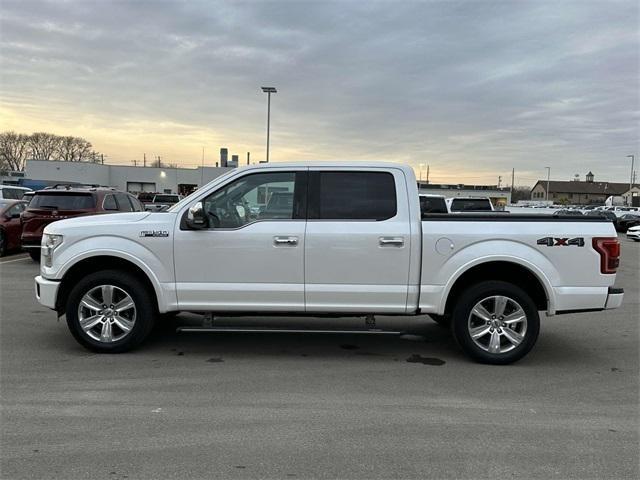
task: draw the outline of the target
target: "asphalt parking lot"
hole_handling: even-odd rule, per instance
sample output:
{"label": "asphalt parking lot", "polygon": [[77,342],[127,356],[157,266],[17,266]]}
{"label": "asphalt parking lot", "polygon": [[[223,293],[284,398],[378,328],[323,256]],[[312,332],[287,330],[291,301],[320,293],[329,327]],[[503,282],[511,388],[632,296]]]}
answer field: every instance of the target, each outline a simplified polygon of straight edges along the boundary
{"label": "asphalt parking lot", "polygon": [[[95,355],[81,348],[53,312],[39,306],[33,295],[33,278],[39,268],[21,254],[0,259],[0,321],[2,422],[1,477],[38,479],[333,478],[639,478],[639,245],[622,238],[622,263],[617,282],[626,292],[623,308],[609,312],[543,318],[538,344],[525,360],[505,368],[471,363],[456,348],[448,332],[426,318],[379,319],[381,326],[400,321],[421,336],[383,336],[334,334],[176,333],[170,328],[160,329],[139,351],[118,355]],[[279,324],[296,326],[296,319],[282,319]],[[348,320],[343,325],[360,326],[363,320]],[[260,325],[260,319],[242,319]],[[180,316],[180,323],[194,320]]]}

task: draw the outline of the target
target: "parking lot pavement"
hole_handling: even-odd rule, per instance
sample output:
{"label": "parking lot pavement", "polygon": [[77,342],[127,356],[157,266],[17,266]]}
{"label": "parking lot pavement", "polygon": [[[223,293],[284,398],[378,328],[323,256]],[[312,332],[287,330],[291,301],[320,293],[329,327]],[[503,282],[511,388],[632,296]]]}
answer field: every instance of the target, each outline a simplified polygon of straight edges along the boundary
{"label": "parking lot pavement", "polygon": [[[32,280],[38,269],[28,258],[10,257],[0,260],[0,310],[2,423],[1,477],[42,479],[207,478],[638,478],[639,382],[638,273],[640,245],[622,239],[623,257],[618,283],[627,292],[621,309],[610,312],[544,318],[537,347],[521,362],[504,368],[471,363],[460,354],[447,332],[424,317],[410,319],[382,318],[379,323],[401,322],[424,335],[399,337],[332,334],[177,334],[165,327],[138,351],[119,355],[96,355],[82,349],[50,310],[40,307],[34,299]],[[280,324],[296,325],[296,319],[281,319]]]}

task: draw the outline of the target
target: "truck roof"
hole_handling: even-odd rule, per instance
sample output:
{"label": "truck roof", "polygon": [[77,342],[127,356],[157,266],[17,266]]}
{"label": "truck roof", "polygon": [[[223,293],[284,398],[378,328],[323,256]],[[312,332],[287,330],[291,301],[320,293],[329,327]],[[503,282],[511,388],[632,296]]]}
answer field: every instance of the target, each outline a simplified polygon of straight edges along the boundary
{"label": "truck roof", "polygon": [[280,162],[264,163],[239,167],[239,169],[268,169],[273,168],[302,167],[307,167],[314,168],[318,167],[361,168],[391,168],[400,169],[413,172],[412,167],[406,164],[392,162],[370,161],[335,161],[308,161]]}

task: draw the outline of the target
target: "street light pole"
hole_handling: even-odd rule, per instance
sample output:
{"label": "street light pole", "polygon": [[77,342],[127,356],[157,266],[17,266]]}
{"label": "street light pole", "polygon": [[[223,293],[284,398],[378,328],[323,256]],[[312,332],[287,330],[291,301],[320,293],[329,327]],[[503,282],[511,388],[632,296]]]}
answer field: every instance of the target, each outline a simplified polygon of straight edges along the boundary
{"label": "street light pole", "polygon": [[545,167],[548,171],[547,180],[546,197],[546,201],[550,200],[549,199],[549,193],[550,175],[550,167]]}
{"label": "street light pole", "polygon": [[631,193],[631,189],[633,188],[634,174],[634,155],[627,155],[627,158],[631,158],[631,170],[630,177],[629,192],[629,196],[628,205],[632,204],[631,203],[632,194]]}
{"label": "street light pole", "polygon": [[272,93],[277,93],[276,87],[261,87],[263,92],[268,94],[268,98],[267,121],[267,129],[266,152],[266,163],[270,162],[269,161],[269,152],[270,130],[270,98]]}

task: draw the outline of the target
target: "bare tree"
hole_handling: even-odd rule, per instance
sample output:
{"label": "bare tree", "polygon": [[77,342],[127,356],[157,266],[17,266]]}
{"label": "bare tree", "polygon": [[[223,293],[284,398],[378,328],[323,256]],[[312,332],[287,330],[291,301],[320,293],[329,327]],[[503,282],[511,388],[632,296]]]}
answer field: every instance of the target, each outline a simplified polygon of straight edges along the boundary
{"label": "bare tree", "polygon": [[37,132],[29,136],[29,146],[31,158],[37,160],[54,160],[59,149],[61,137],[56,135],[44,132]]}
{"label": "bare tree", "polygon": [[92,150],[92,144],[83,138],[70,136],[60,137],[60,138],[56,155],[54,159],[62,161],[78,162],[79,161],[95,161],[95,159],[98,154]]}
{"label": "bare tree", "polygon": [[16,171],[23,171],[24,169],[26,160],[29,154],[28,142],[29,136],[22,134],[18,134],[12,131],[9,131],[0,133],[0,167]]}

